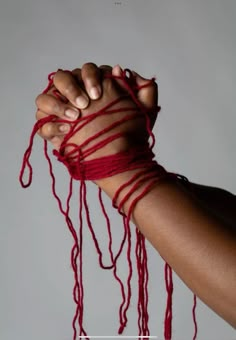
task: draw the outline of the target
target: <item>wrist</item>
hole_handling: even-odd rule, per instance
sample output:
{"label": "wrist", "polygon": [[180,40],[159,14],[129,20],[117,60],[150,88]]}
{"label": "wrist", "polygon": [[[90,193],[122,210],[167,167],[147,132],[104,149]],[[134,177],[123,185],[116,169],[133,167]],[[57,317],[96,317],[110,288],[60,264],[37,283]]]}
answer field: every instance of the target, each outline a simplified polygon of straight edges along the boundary
{"label": "wrist", "polygon": [[148,169],[142,168],[124,172],[95,182],[112,200],[113,205],[120,213],[124,213],[127,217],[127,215],[132,218],[133,211],[136,205],[146,194],[152,190],[161,182],[165,181],[171,177],[173,180],[173,175],[166,172],[164,168],[157,164],[155,166]]}

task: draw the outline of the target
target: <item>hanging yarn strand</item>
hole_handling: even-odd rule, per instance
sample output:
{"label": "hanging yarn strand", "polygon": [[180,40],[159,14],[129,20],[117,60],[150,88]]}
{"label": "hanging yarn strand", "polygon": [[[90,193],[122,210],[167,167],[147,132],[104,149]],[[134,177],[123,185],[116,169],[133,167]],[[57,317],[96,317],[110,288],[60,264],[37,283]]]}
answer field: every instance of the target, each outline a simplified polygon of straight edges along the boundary
{"label": "hanging yarn strand", "polygon": [[[63,216],[74,241],[71,251],[71,264],[74,276],[73,298],[76,306],[72,322],[73,334],[73,340],[77,340],[78,336],[88,338],[84,325],[84,296],[83,273],[83,241],[84,227],[83,214],[85,214],[86,224],[97,252],[99,266],[105,270],[111,270],[121,292],[121,301],[119,309],[119,321],[118,334],[122,334],[127,326],[129,309],[132,295],[131,286],[133,273],[132,254],[132,236],[131,219],[136,204],[155,186],[161,181],[169,178],[187,181],[185,177],[168,172],[154,160],[153,148],[155,144],[155,138],[151,128],[150,117],[155,117],[161,108],[157,106],[151,110],[144,107],[137,98],[137,92],[141,89],[150,85],[155,79],[154,77],[143,86],[137,86],[131,70],[125,69],[120,77],[107,74],[104,78],[114,78],[122,81],[126,92],[99,110],[91,114],[82,116],[74,122],[69,121],[71,127],[64,139],[59,150],[53,150],[53,154],[68,170],[70,177],[68,194],[64,208],[61,200],[56,191],[56,182],[51,159],[48,152],[48,143],[44,140],[44,154],[47,161],[52,182],[52,192],[58,204],[59,209]],[[89,207],[87,200],[87,193],[86,180],[95,181],[131,170],[135,170],[133,176],[117,190],[112,201],[113,206],[123,218],[123,225],[124,231],[118,251],[114,255],[110,220],[105,208],[102,197],[102,190],[98,187],[98,198],[106,226],[108,237],[109,264],[104,264],[102,252],[91,221]],[[148,300],[148,259],[145,238],[136,227],[136,243],[134,251],[135,255],[138,279],[137,319],[139,336],[143,336],[147,339],[150,334],[149,325]],[[127,151],[92,159],[89,157],[110,143],[122,137],[122,133],[111,133],[117,127],[128,122],[140,118],[145,119],[146,131],[150,140],[141,146],[131,148]],[[67,119],[60,119],[54,115],[41,119],[35,123],[29,141],[29,145],[24,154],[19,179],[23,188],[29,187],[33,178],[33,170],[30,160],[33,147],[34,138],[40,128],[49,122],[68,123]],[[78,133],[88,124],[92,124],[95,119],[101,116],[110,115],[120,113],[122,117],[100,131],[84,140],[80,145],[71,142],[71,138]],[[172,269],[166,262],[164,271],[167,296],[167,301],[164,325],[164,334],[165,340],[170,340],[172,335],[172,302],[173,286]],[[70,204],[73,191],[74,180],[79,181],[79,195],[78,230],[76,230],[70,217]],[[117,272],[118,260],[126,248],[128,271],[125,284]],[[48,84],[43,93],[52,92],[54,96],[66,103],[69,101],[53,88],[54,71],[48,75]],[[114,108],[114,106],[127,98],[132,100],[136,107],[130,107]],[[194,305],[192,311],[195,329],[193,339],[196,340],[197,333],[196,312],[196,296],[194,296]],[[26,169],[28,172],[28,179],[24,179]]]}
{"label": "hanging yarn strand", "polygon": [[[74,301],[76,305],[76,309],[72,323],[73,331],[74,331],[73,340],[76,340],[77,336],[77,330],[76,328],[77,320],[79,317],[80,335],[87,335],[84,329],[82,324],[83,304],[83,287],[81,271],[79,276],[78,269],[78,257],[80,260],[79,267],[82,263],[82,236],[80,231],[80,236],[79,240],[77,234],[69,215],[70,207],[70,201],[72,196],[73,190],[73,180],[71,177],[69,187],[69,191],[66,203],[66,210],[63,210],[62,203],[59,197],[56,192],[56,188],[55,187],[56,183],[51,160],[48,154],[47,146],[47,142],[44,140],[44,150],[45,156],[48,162],[50,175],[52,180],[52,192],[58,203],[59,209],[61,213],[65,216],[65,220],[74,240],[74,244],[71,251],[71,262],[72,268],[74,272],[74,278],[75,282],[73,290],[73,295]],[[82,209],[82,202],[80,202],[80,215],[81,218]],[[80,229],[81,231],[82,225],[82,217],[80,220]],[[81,184],[80,189],[81,191],[82,186]]]}
{"label": "hanging yarn strand", "polygon": [[172,337],[172,303],[173,285],[172,270],[170,266],[166,263],[165,264],[165,280],[167,295],[167,302],[165,316],[165,330],[164,332],[165,340],[170,340]]}
{"label": "hanging yarn strand", "polygon": [[197,339],[197,335],[198,329],[196,315],[197,299],[196,295],[194,293],[193,298],[193,305],[192,312],[194,327],[194,331],[193,340],[196,340]]}

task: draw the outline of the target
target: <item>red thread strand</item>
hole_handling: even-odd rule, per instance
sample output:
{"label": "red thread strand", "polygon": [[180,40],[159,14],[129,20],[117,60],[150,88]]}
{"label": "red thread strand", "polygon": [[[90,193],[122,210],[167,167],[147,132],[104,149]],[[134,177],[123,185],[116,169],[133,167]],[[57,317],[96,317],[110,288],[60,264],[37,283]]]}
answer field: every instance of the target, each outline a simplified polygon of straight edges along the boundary
{"label": "red thread strand", "polygon": [[196,340],[197,338],[198,327],[197,324],[196,315],[197,299],[196,295],[194,293],[193,298],[193,305],[192,312],[194,327],[194,333],[193,340]]}
{"label": "red thread strand", "polygon": [[[34,138],[38,130],[46,123],[56,121],[62,123],[69,122],[71,126],[69,133],[65,136],[59,151],[53,150],[54,156],[66,166],[71,176],[65,210],[56,191],[56,183],[51,160],[48,154],[47,141],[44,142],[44,153],[49,165],[49,171],[52,182],[52,192],[57,201],[60,210],[72,235],[74,242],[71,252],[71,264],[74,275],[73,297],[76,307],[72,323],[73,333],[73,340],[76,340],[78,334],[88,339],[84,326],[83,248],[83,211],[85,211],[87,225],[97,252],[99,264],[102,269],[113,270],[113,275],[120,287],[122,299],[119,310],[119,326],[118,333],[122,334],[128,322],[127,314],[130,306],[131,298],[131,283],[133,271],[131,256],[131,217],[137,203],[160,181],[169,177],[178,177],[187,182],[186,177],[168,173],[155,160],[152,150],[156,140],[151,129],[150,117],[158,114],[160,107],[156,106],[148,110],[137,100],[137,93],[140,89],[151,85],[155,77],[142,86],[137,86],[130,70],[126,69],[120,77],[106,75],[106,77],[121,79],[128,93],[121,96],[93,114],[80,118],[73,122],[52,116],[41,119],[35,124],[31,134],[28,147],[25,152],[19,177],[22,187],[26,188],[31,184],[33,176],[33,170],[30,160]],[[102,253],[91,222],[87,198],[86,180],[96,180],[131,170],[138,170],[129,181],[119,188],[113,198],[112,204],[123,217],[124,234],[118,251],[115,256],[112,249],[112,235],[109,217],[103,204],[101,188],[98,191],[98,198],[106,222],[108,237],[108,246],[111,264],[104,266]],[[97,138],[102,136],[128,121],[140,118],[145,116],[146,130],[150,137],[150,143],[140,148],[135,148],[127,151],[90,160],[86,159],[100,149],[117,139],[124,136],[120,133],[116,133],[96,143]],[[148,259],[145,238],[136,227],[136,245],[135,250],[138,279],[138,299],[137,303],[139,336],[150,336],[148,324],[149,319],[148,308]],[[123,117],[87,139],[80,145],[70,143],[70,139],[86,125],[90,123],[99,116],[120,113],[126,113]],[[165,263],[165,279],[167,294],[167,303],[165,316],[164,329],[165,340],[171,339],[172,305],[173,281],[171,267]],[[74,179],[80,180],[78,222],[79,220],[79,229],[77,233],[70,217],[70,201],[72,196]],[[126,252],[128,267],[128,275],[126,281],[126,287],[117,273],[117,262],[126,244],[127,248]],[[55,72],[48,74],[48,85],[42,93],[47,94],[51,89],[54,96],[66,103],[69,101],[56,90],[52,89]],[[113,109],[114,105],[130,97],[137,106],[136,108],[124,107],[120,109]],[[197,327],[195,311],[196,307],[196,299],[194,295],[194,305],[192,311],[195,329],[194,340],[197,335]],[[126,217],[124,213],[124,206],[131,199]],[[28,179],[24,181],[24,173],[28,168]],[[129,191],[120,199],[125,190]],[[136,195],[137,190],[142,191]],[[69,152],[68,147],[72,148]]]}
{"label": "red thread strand", "polygon": [[165,279],[167,295],[167,302],[165,316],[165,329],[164,334],[165,340],[170,340],[172,337],[172,303],[173,285],[172,270],[170,266],[166,263],[165,264]]}

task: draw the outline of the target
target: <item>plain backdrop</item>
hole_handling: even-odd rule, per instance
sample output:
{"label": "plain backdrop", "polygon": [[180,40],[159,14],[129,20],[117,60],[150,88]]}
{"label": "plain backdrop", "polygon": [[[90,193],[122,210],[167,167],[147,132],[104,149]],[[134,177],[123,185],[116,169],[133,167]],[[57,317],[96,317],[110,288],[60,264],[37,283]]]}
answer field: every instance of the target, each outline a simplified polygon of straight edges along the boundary
{"label": "plain backdrop", "polygon": [[[235,90],[236,68],[236,27],[235,22],[236,0],[203,0],[199,1],[181,0],[124,0],[117,2],[110,0],[39,0],[1,0],[0,5],[0,130],[1,156],[0,179],[1,204],[0,245],[0,340],[72,340],[71,323],[75,307],[72,297],[73,275],[70,263],[71,236],[52,196],[47,164],[42,153],[43,144],[39,137],[36,139],[32,157],[34,172],[33,185],[26,191],[19,186],[18,177],[24,151],[27,147],[30,133],[35,120],[35,97],[45,88],[48,73],[59,68],[73,69],[90,60],[99,64],[121,65],[137,71],[146,77],[156,76],[159,85],[161,112],[155,130],[157,141],[155,150],[158,160],[170,171],[182,173],[195,182],[224,188],[236,193]],[[110,272],[99,270],[97,257],[90,235],[85,227],[84,242],[85,326],[89,335],[117,336],[120,291]],[[163,277],[163,262],[158,253],[149,246],[150,292],[150,301],[149,305],[151,334],[163,340],[163,322],[166,296]],[[191,316],[192,294],[184,284],[175,276],[173,324],[173,340],[191,340],[193,333],[193,325]],[[197,315],[199,329],[198,340],[236,339],[235,330],[198,300]],[[98,239],[105,254],[104,258],[108,259],[105,223],[97,203],[97,189],[91,185],[89,191],[91,215]],[[128,315],[129,323],[124,335],[133,336],[138,334],[136,304],[137,293],[135,276],[132,282],[133,298]],[[121,219],[106,200],[112,223],[115,250],[122,236]],[[64,201],[68,186],[68,174],[54,161],[58,191]],[[72,217],[76,226],[78,205],[77,200],[78,184],[75,185]],[[124,255],[119,263],[120,274],[126,276],[126,259]]]}

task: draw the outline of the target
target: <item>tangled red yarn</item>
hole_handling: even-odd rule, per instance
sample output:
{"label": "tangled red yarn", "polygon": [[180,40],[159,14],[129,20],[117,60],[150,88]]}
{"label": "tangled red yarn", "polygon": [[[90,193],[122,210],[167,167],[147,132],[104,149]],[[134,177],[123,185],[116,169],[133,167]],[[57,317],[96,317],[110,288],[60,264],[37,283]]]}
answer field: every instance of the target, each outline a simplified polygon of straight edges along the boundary
{"label": "tangled red yarn", "polygon": [[[182,177],[168,172],[154,160],[154,154],[152,150],[156,140],[150,128],[150,114],[158,114],[160,107],[155,107],[150,113],[138,100],[136,94],[142,87],[148,86],[155,80],[154,78],[141,87],[136,85],[130,71],[126,68],[120,78],[109,75],[105,76],[121,79],[128,92],[107,105],[97,112],[80,118],[74,122],[70,122],[71,127],[69,132],[65,137],[59,150],[54,150],[53,154],[66,166],[70,174],[69,190],[65,209],[56,191],[56,183],[52,163],[48,151],[47,141],[44,141],[44,153],[49,165],[49,170],[52,181],[52,192],[58,203],[59,208],[73,237],[74,243],[71,252],[71,263],[74,274],[74,281],[73,296],[76,306],[75,314],[72,322],[73,330],[73,339],[76,340],[78,334],[87,337],[87,333],[84,327],[83,319],[84,313],[83,260],[83,220],[82,216],[84,208],[88,227],[92,237],[98,256],[100,267],[107,270],[112,270],[114,276],[120,287],[122,298],[119,310],[119,326],[118,333],[122,334],[128,322],[127,314],[131,299],[131,282],[133,270],[133,265],[131,259],[131,230],[130,223],[132,212],[137,202],[159,181],[168,177],[175,178]],[[102,259],[102,253],[91,222],[86,194],[86,180],[97,180],[134,169],[140,170],[126,183],[119,188],[113,198],[113,205],[123,217],[124,235],[117,254],[112,252],[112,236],[109,218],[103,202],[101,188],[98,189],[98,196],[101,208],[106,220],[109,239],[109,250],[111,265],[105,266]],[[96,143],[92,147],[88,147],[89,143],[127,121],[136,119],[141,116],[145,116],[146,128],[152,142],[140,148],[133,148],[128,151],[90,160],[85,159],[109,143],[122,136],[121,132],[114,134]],[[147,252],[144,235],[136,228],[136,244],[135,251],[138,279],[138,299],[137,306],[139,335],[148,337],[150,333],[148,323],[149,319],[148,308],[148,278]],[[93,136],[89,137],[80,145],[70,143],[70,139],[87,124],[92,124],[96,117],[102,115],[108,115],[115,112],[126,112],[122,119],[118,120]],[[29,187],[32,181],[33,171],[30,161],[34,138],[38,130],[46,123],[55,121],[63,123],[68,121],[54,116],[50,116],[40,120],[35,124],[31,134],[28,148],[25,152],[19,179],[23,188]],[[164,325],[164,332],[165,340],[172,339],[172,305],[173,283],[171,266],[165,263],[165,279],[167,295],[167,301]],[[70,203],[73,191],[73,180],[80,180],[79,211],[79,229],[77,233],[70,217]],[[127,244],[128,275],[125,286],[117,272],[117,262],[124,248]],[[113,109],[114,105],[128,97],[136,103],[136,108],[123,107],[122,109]],[[132,201],[126,216],[123,212],[123,206],[142,185],[143,190]],[[195,313],[196,299],[194,295],[193,317],[195,328],[193,340],[197,338],[197,327]],[[47,93],[52,88],[54,72],[48,76],[49,83],[43,93]],[[28,168],[28,179],[25,183],[23,178],[26,168]],[[55,89],[53,92],[56,97],[62,99],[59,93]],[[128,189],[124,197],[121,192]],[[70,151],[64,152],[69,145]]]}

